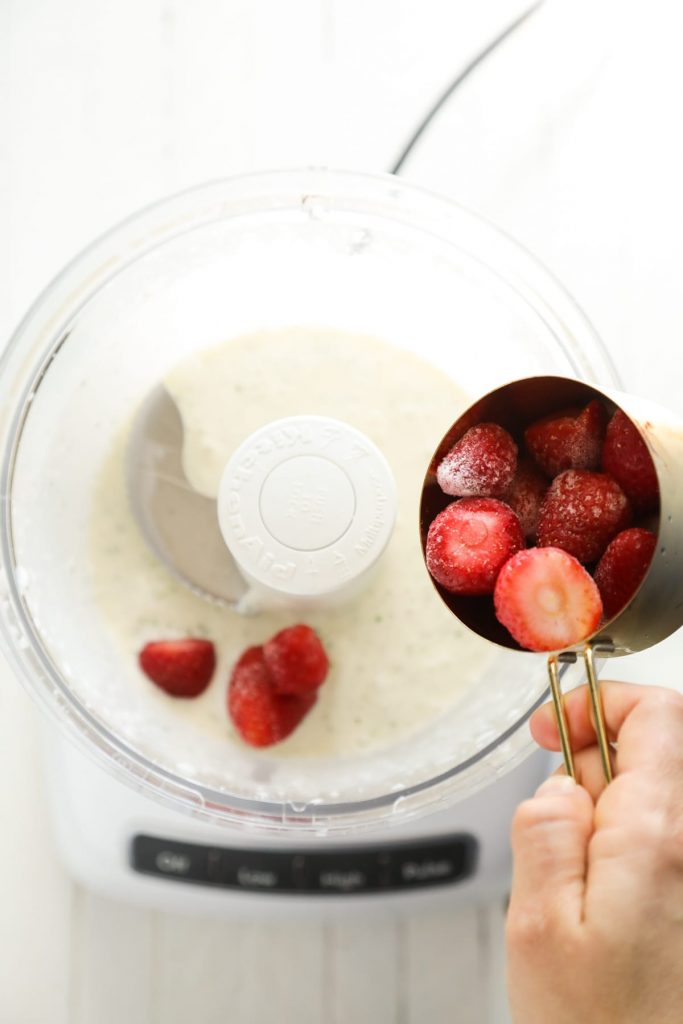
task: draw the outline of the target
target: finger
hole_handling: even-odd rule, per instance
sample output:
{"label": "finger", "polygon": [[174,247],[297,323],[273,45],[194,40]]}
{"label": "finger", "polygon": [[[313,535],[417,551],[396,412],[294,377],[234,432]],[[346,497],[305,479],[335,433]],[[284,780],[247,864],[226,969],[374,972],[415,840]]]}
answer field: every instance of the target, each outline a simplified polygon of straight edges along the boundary
{"label": "finger", "polygon": [[[659,687],[644,686],[628,683],[605,681],[600,684],[601,694],[608,736],[611,741],[616,741],[625,720],[638,704],[646,700],[652,700],[663,693],[671,692]],[[588,687],[584,685],[568,693],[564,699],[564,704],[571,738],[572,750],[577,751],[595,744],[596,738],[591,701]],[[547,703],[535,712],[530,721],[531,734],[539,745],[550,750],[560,750],[559,735],[552,704]]]}
{"label": "finger", "polygon": [[516,811],[512,826],[513,876],[508,926],[512,932],[544,932],[557,920],[577,925],[581,920],[585,883],[588,841],[592,833],[594,805],[586,790],[565,775],[555,774],[543,784],[532,799],[523,802]]}
{"label": "finger", "polygon": [[590,924],[596,939],[601,935],[609,943],[614,934],[614,921],[617,917],[623,935],[640,935],[668,919],[680,886],[680,856],[676,837],[682,833],[683,817],[680,807],[680,780],[663,777],[662,773],[640,769],[619,774],[597,802],[594,818],[595,831],[589,846],[589,865],[584,905],[585,920]]}

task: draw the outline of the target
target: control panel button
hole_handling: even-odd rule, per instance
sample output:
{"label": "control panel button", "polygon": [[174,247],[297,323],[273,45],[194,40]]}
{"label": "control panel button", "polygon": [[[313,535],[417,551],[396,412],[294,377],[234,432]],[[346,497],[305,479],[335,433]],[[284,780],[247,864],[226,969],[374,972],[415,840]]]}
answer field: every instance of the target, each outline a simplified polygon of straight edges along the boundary
{"label": "control panel button", "polygon": [[291,856],[282,856],[277,853],[273,854],[269,852],[233,849],[223,851],[223,860],[225,871],[224,884],[233,888],[256,892],[292,892],[295,888],[293,877]]}
{"label": "control panel button", "polygon": [[208,881],[209,871],[209,855],[210,849],[204,846],[163,839],[155,839],[151,841],[146,836],[136,836],[133,841],[132,852],[132,862],[136,871],[182,881],[203,882]]}
{"label": "control panel button", "polygon": [[392,860],[393,885],[398,888],[422,887],[458,881],[472,873],[472,859],[475,852],[469,844],[446,841],[440,844],[426,843],[419,847],[412,847],[396,851],[396,855]]}
{"label": "control panel button", "polygon": [[381,887],[377,855],[370,850],[361,852],[338,850],[334,852],[311,853],[306,857],[302,875],[302,890],[311,893],[336,894],[350,894],[377,890]]}

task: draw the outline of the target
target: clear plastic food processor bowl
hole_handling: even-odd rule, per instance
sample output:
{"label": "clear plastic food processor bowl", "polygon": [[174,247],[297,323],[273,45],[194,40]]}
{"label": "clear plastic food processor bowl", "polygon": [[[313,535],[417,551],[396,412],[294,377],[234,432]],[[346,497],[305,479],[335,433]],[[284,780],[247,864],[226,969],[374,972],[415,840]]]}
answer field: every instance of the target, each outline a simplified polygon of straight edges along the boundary
{"label": "clear plastic food processor bowl", "polygon": [[[14,672],[66,730],[122,780],[175,807],[218,823],[285,831],[351,830],[436,809],[463,798],[509,770],[531,750],[526,719],[546,694],[545,657],[501,650],[487,660],[485,673],[439,719],[409,738],[371,753],[343,758],[278,758],[275,752],[255,752],[233,741],[205,742],[152,717],[145,705],[115,684],[119,658],[90,598],[87,535],[91,488],[107,451],[135,408],[179,360],[226,339],[265,327],[322,326],[375,336],[412,351],[447,373],[472,399],[509,380],[542,373],[579,377],[598,385],[618,384],[607,354],[580,310],[545,270],[509,239],[458,206],[393,178],[310,170],[252,176],[210,184],[154,205],[121,224],[85,251],[53,281],[34,305],[5,350],[0,368],[2,484],[2,639]],[[420,544],[415,506],[415,544]]]}

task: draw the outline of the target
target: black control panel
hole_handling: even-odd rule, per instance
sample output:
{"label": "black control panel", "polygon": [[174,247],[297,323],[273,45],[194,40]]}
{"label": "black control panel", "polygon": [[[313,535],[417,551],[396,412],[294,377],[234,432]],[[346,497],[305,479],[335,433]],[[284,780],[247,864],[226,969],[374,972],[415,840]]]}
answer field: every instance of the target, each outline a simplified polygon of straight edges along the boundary
{"label": "black control panel", "polygon": [[477,843],[473,836],[464,834],[428,838],[418,842],[404,842],[384,845],[317,849],[259,850],[208,846],[138,834],[132,840],[130,854],[131,868],[142,874],[227,889],[264,893],[323,895],[345,895],[403,891],[460,882],[472,875],[476,867]]}

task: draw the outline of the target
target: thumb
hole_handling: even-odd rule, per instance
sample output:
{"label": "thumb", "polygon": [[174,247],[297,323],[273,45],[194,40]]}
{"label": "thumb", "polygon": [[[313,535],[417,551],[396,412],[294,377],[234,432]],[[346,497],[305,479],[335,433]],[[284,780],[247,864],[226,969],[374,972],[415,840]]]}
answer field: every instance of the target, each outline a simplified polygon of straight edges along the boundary
{"label": "thumb", "polygon": [[509,925],[513,930],[517,926],[536,935],[544,932],[554,924],[578,924],[582,919],[587,861],[588,842],[593,831],[594,804],[587,791],[564,774],[555,774],[542,784],[533,798],[520,804],[515,814],[512,827],[513,875],[509,913]]}

